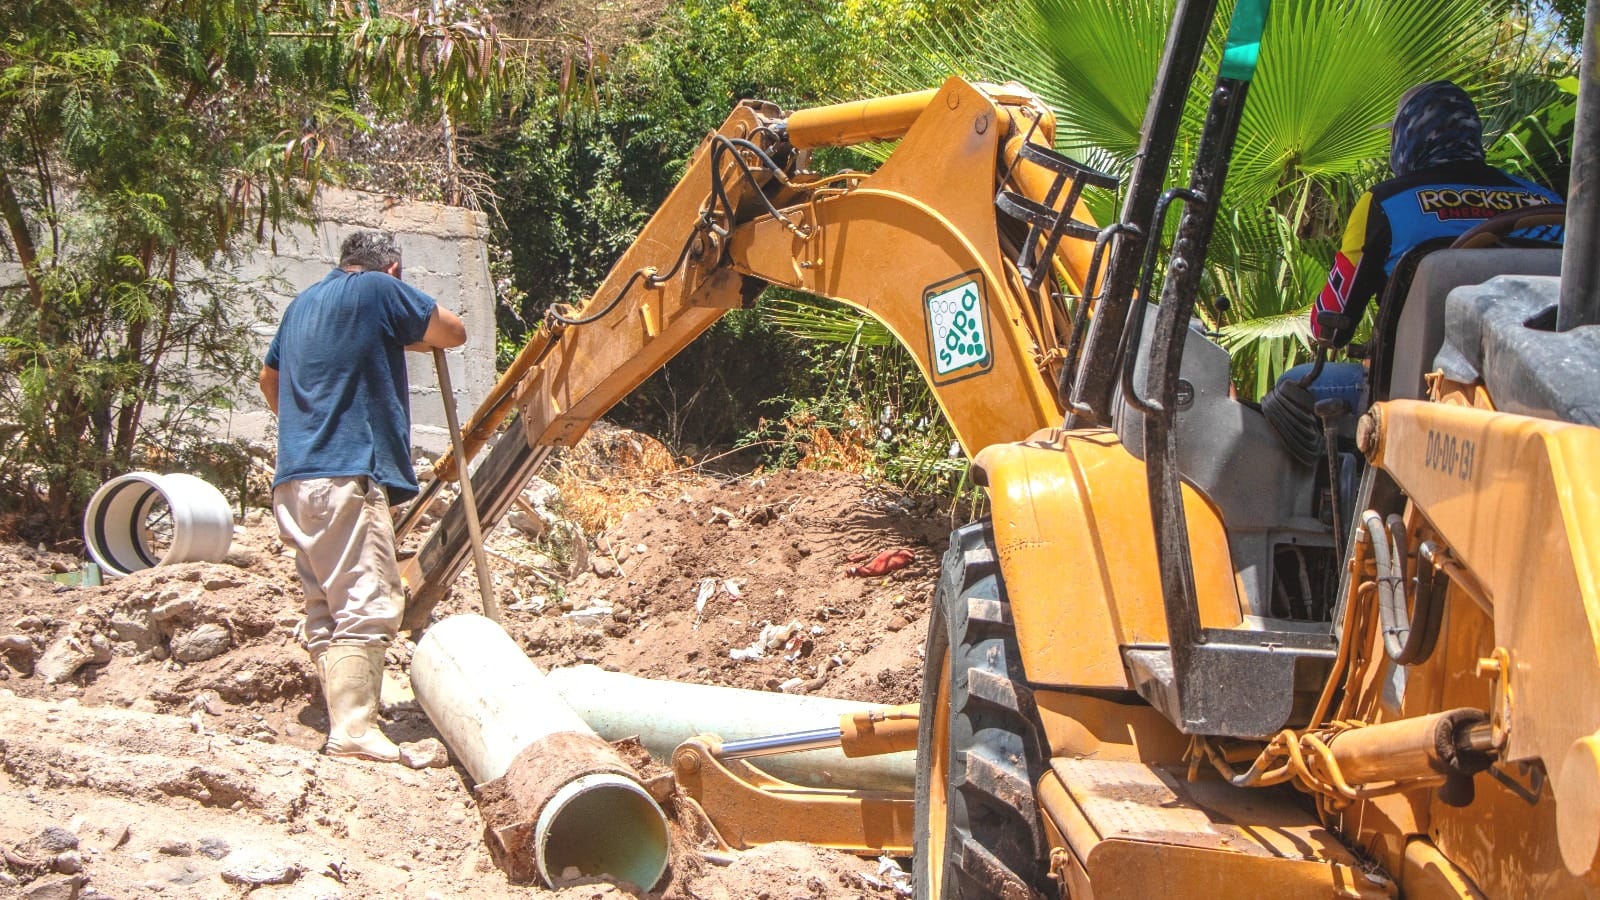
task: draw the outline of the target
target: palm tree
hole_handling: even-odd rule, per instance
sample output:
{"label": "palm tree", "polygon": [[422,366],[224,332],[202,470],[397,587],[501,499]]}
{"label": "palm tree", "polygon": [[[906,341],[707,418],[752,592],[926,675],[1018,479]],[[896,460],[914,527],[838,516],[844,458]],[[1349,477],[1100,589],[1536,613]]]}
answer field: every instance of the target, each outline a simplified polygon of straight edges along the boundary
{"label": "palm tree", "polygon": [[[1259,394],[1308,349],[1308,311],[1329,266],[1345,216],[1363,187],[1382,176],[1389,135],[1378,127],[1391,118],[1397,96],[1417,82],[1448,77],[1480,96],[1490,96],[1510,3],[1500,0],[1278,0],[1270,18],[1258,71],[1243,117],[1209,266],[1211,296],[1228,300],[1204,304],[1204,313],[1234,356],[1236,376],[1247,393]],[[1057,148],[1101,169],[1130,171],[1145,107],[1175,0],[1005,0],[958,32],[937,25],[923,30],[893,65],[881,68],[883,92],[921,88],[953,69],[984,80],[1016,79],[1039,93],[1058,113]],[[1186,174],[1220,48],[1221,18],[1191,101],[1172,179]],[[1115,198],[1101,197],[1096,204],[1102,222],[1114,218]]]}

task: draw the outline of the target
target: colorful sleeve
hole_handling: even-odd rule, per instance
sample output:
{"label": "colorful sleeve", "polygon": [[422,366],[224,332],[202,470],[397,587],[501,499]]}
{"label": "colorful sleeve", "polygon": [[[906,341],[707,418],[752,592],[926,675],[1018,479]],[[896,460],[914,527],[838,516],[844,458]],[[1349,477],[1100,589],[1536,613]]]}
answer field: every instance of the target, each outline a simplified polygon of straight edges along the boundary
{"label": "colorful sleeve", "polygon": [[[1368,192],[1361,196],[1351,214],[1327,280],[1314,305],[1311,318],[1311,330],[1314,339],[1330,341],[1339,347],[1350,340],[1367,301],[1381,283],[1382,267],[1387,250],[1369,246],[1380,231],[1386,234],[1381,207],[1374,208],[1372,193]],[[1352,323],[1350,328],[1337,331],[1321,321],[1323,313],[1345,317]]]}

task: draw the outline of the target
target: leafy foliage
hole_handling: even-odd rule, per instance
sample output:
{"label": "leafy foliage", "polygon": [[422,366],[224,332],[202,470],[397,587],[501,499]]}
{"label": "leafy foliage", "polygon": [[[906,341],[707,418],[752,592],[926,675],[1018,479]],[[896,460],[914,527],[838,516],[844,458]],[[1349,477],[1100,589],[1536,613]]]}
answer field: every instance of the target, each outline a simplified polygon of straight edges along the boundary
{"label": "leafy foliage", "polygon": [[[1502,159],[1520,155],[1518,169],[1554,173],[1561,124],[1544,79],[1560,64],[1529,38],[1529,20],[1504,0],[1280,0],[1269,18],[1260,63],[1243,115],[1208,271],[1207,294],[1230,301],[1207,305],[1202,312],[1232,352],[1240,386],[1257,394],[1309,347],[1308,310],[1331,262],[1336,239],[1361,188],[1382,177],[1388,134],[1375,127],[1392,117],[1395,100],[1408,86],[1446,77],[1468,88],[1490,114],[1492,133],[1514,124],[1521,144],[1507,147]],[[1016,79],[1038,91],[1058,113],[1057,147],[1105,170],[1129,172],[1174,0],[1135,0],[1111,5],[1095,0],[1010,0],[996,5],[959,35],[940,28],[926,31],[881,74],[884,89],[902,89],[924,81],[929,57],[986,80]],[[1169,182],[1187,178],[1231,5],[1225,3],[1187,107]],[[1116,213],[1106,198],[1093,198],[1103,222]],[[1501,124],[1495,113],[1520,109]]]}
{"label": "leafy foliage", "polygon": [[[501,331],[520,336],[553,303],[582,303],[685,170],[691,153],[708,132],[721,125],[741,98],[760,98],[792,109],[866,91],[872,60],[887,56],[896,37],[915,23],[929,24],[959,7],[948,0],[874,0],[793,5],[770,0],[690,0],[667,10],[649,32],[610,62],[593,108],[568,112],[555,97],[529,103],[512,140],[483,148],[478,161],[495,174],[503,223],[497,238],[508,248],[517,301],[501,305]],[[679,453],[729,444],[763,418],[774,423],[803,406],[838,370],[838,349],[798,339],[769,314],[795,300],[764,299],[757,310],[731,312],[619,406],[612,416],[624,424],[660,434]],[[876,356],[849,370],[865,380],[880,363]],[[864,158],[836,154],[818,164],[865,164]]]}
{"label": "leafy foliage", "polygon": [[783,292],[765,304],[766,318],[800,341],[813,360],[813,371],[826,376],[819,390],[790,402],[786,416],[776,421],[763,420],[745,442],[770,441],[778,450],[771,456],[777,464],[816,468],[843,468],[885,478],[913,492],[954,496],[965,485],[967,462],[934,395],[912,358],[887,328],[869,316],[836,302]]}
{"label": "leafy foliage", "polygon": [[[265,241],[280,221],[306,210],[316,185],[334,174],[327,128],[365,124],[354,105],[406,101],[406,109],[471,119],[501,97],[492,86],[466,85],[499,67],[493,35],[462,33],[462,26],[417,18],[390,20],[357,15],[330,19],[327,4],[294,0],[265,5],[225,0],[168,0],[152,9],[118,0],[20,0],[0,8],[0,203],[7,251],[20,270],[19,283],[0,289],[0,425],[12,435],[0,457],[0,504],[31,519],[39,536],[69,533],[89,492],[110,474],[134,466],[196,465],[221,452],[200,426],[228,412],[234,386],[251,381],[256,365],[244,323],[263,317],[263,285],[237,284],[226,274],[224,265],[252,238]],[[363,79],[381,86],[375,98],[360,94]],[[394,44],[373,46],[379,33]]]}
{"label": "leafy foliage", "polygon": [[1581,48],[1586,0],[1519,0],[1519,5],[1526,8],[1531,17],[1544,12],[1554,16],[1553,27],[1568,49],[1575,51]]}

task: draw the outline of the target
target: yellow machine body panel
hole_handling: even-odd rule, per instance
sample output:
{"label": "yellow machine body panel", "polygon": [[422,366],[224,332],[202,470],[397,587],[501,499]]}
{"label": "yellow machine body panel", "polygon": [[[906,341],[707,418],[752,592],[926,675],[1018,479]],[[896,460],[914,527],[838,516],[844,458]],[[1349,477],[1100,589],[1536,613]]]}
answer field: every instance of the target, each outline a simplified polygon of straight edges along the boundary
{"label": "yellow machine body panel", "polygon": [[[998,226],[993,184],[987,180],[942,177],[941,171],[991,169],[1011,128],[1001,107],[966,83],[953,79],[906,133],[894,155],[854,190],[815,190],[811,202],[794,210],[792,218],[804,233],[796,234],[786,223],[765,217],[735,231],[729,243],[733,268],[766,281],[838,300],[872,315],[890,329],[916,361],[963,446],[971,453],[989,444],[1008,441],[1060,419],[1061,409],[1052,382],[1041,376],[1047,360],[1038,338],[1040,323],[1030,320],[1027,306],[1008,300],[1016,291],[995,234]],[[975,354],[950,353],[962,333],[981,343],[988,358],[961,365]],[[958,328],[936,327],[947,320]]]}
{"label": "yellow machine body panel", "polygon": [[[1120,649],[1127,645],[1165,643],[1167,630],[1149,510],[1145,470],[1108,429],[1068,432],[1044,431],[1025,443],[990,446],[974,462],[990,488],[995,541],[1028,679],[1036,684],[1121,689],[1130,688]],[[1186,487],[1184,492],[1202,620],[1207,627],[1232,628],[1242,622],[1241,604],[1220,517],[1202,496]]]}
{"label": "yellow machine body panel", "polygon": [[1138,899],[1163,896],[1203,897],[1376,898],[1393,896],[1393,884],[1385,876],[1366,874],[1359,859],[1329,830],[1308,815],[1289,791],[1240,792],[1213,780],[1187,781],[1182,772],[1136,762],[1057,758],[1039,785],[1040,800],[1052,822],[1061,825],[1062,843],[1052,855],[1053,868],[1068,887],[1069,897]]}
{"label": "yellow machine body panel", "polygon": [[1448,548],[1449,587],[1438,646],[1421,664],[1402,668],[1385,658],[1377,637],[1370,651],[1380,662],[1361,690],[1360,711],[1371,722],[1389,721],[1461,707],[1487,709],[1502,751],[1492,770],[1475,777],[1471,804],[1449,807],[1425,789],[1363,802],[1348,815],[1352,839],[1372,848],[1404,882],[1426,871],[1410,864],[1418,835],[1429,835],[1442,857],[1427,872],[1452,864],[1479,889],[1493,896],[1579,896],[1600,890],[1600,754],[1594,723],[1600,722],[1600,508],[1600,485],[1592,471],[1600,455],[1600,429],[1486,410],[1487,396],[1479,389],[1455,395],[1469,402],[1392,401],[1370,412],[1369,458],[1393,477],[1411,500],[1410,529]]}

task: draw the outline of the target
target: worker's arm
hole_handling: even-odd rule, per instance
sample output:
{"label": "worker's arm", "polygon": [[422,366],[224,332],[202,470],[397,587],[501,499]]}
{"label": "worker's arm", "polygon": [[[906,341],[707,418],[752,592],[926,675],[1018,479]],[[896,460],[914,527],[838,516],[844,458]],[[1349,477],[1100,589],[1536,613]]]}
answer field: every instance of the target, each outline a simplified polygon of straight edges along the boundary
{"label": "worker's arm", "polygon": [[279,391],[280,373],[278,369],[264,365],[258,379],[259,386],[270,410],[277,416],[279,403]]}
{"label": "worker's arm", "polygon": [[441,306],[436,306],[429,319],[427,328],[421,340],[406,347],[407,351],[430,352],[434,349],[445,349],[460,346],[466,342],[466,333],[464,324],[458,315]]}
{"label": "worker's arm", "polygon": [[[1384,267],[1392,238],[1388,218],[1369,191],[1361,196],[1353,210],[1327,281],[1314,304],[1311,316],[1312,339],[1341,347],[1352,339],[1364,313],[1367,303],[1383,286],[1385,279]],[[1344,326],[1334,326],[1332,322],[1345,322]]]}

